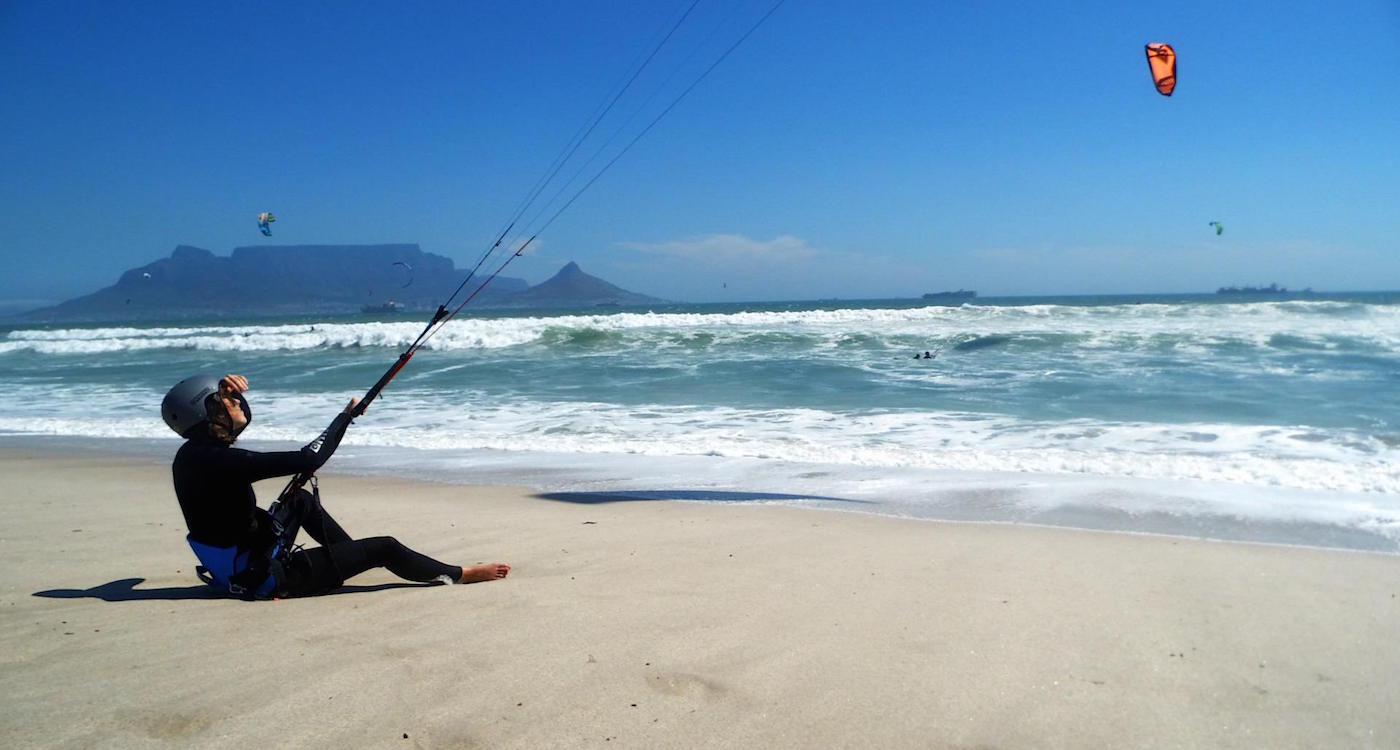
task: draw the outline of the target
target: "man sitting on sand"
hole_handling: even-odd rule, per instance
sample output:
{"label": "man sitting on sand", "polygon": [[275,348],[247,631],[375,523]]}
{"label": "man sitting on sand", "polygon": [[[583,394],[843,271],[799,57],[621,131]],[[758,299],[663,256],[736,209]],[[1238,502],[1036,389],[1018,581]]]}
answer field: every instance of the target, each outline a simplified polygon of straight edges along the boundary
{"label": "man sitting on sand", "polygon": [[[188,441],[177,451],[172,467],[175,491],[189,531],[188,540],[215,584],[246,597],[317,595],[341,586],[345,580],[375,567],[385,567],[403,579],[420,582],[439,580],[464,584],[505,578],[511,568],[505,563],[451,566],[416,552],[387,536],[353,540],[321,506],[318,493],[303,489],[273,505],[274,514],[257,506],[252,483],[272,477],[310,474],[319,469],[336,449],[351,421],[359,399],[352,399],[321,436],[297,451],[262,453],[231,447],[251,419],[251,410],[242,394],[249,386],[245,376],[203,374],[182,380],[164,397],[162,415],[169,426]],[[299,528],[304,528],[321,548],[289,550]]]}

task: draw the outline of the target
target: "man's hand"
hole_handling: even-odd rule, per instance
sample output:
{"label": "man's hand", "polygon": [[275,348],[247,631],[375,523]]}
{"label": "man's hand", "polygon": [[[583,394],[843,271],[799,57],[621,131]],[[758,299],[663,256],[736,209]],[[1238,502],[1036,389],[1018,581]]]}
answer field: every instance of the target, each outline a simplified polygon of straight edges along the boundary
{"label": "man's hand", "polygon": [[220,396],[233,396],[244,392],[248,390],[248,381],[245,376],[234,374],[228,374],[219,381]]}

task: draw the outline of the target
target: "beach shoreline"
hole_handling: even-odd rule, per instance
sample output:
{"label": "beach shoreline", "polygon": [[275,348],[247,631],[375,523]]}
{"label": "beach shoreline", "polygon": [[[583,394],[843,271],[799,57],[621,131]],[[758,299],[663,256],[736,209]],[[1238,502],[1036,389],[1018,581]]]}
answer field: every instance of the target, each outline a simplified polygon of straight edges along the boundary
{"label": "beach shoreline", "polygon": [[[1240,484],[1070,474],[969,471],[936,471],[902,476],[891,485],[892,471],[873,466],[851,476],[849,467],[762,460],[740,460],[703,456],[672,458],[620,454],[423,450],[357,444],[353,431],[322,475],[406,480],[467,487],[510,487],[560,497],[782,505],[804,510],[844,511],[911,520],[1004,524],[1366,552],[1400,555],[1400,538],[1382,492],[1347,496]],[[0,434],[0,453],[15,451],[59,458],[75,456],[116,457],[166,466],[179,445],[178,439],[126,438]],[[239,445],[254,450],[288,450],[301,443],[242,440]],[[1288,509],[1282,516],[1274,510],[1278,505]]]}
{"label": "beach shoreline", "polygon": [[[385,571],[371,571],[332,597],[254,603],[212,597],[196,580],[165,462],[87,450],[68,458],[11,443],[0,450],[7,527],[0,550],[4,650],[0,742],[11,747],[345,746],[350,747],[1391,747],[1400,739],[1400,656],[1391,645],[1400,624],[1400,556],[1003,524],[946,523],[765,505],[608,499],[586,493],[553,497],[524,488],[421,483],[392,478],[326,474],[321,484],[327,505],[353,535],[386,534],[449,562],[506,561],[514,567],[506,581],[460,587],[401,585]],[[264,506],[281,486],[272,479],[257,486]]]}

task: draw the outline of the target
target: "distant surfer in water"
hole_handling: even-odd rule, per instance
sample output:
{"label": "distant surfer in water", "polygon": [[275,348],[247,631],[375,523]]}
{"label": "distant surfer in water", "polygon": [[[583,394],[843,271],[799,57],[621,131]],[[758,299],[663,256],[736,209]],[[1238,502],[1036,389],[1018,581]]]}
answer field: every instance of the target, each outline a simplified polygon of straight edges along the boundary
{"label": "distant surfer in water", "polygon": [[[257,507],[252,482],[279,476],[290,476],[319,469],[339,445],[360,399],[353,399],[318,438],[297,451],[262,453],[231,447],[251,419],[251,410],[243,394],[249,384],[244,376],[204,374],[182,380],[165,396],[161,413],[168,425],[188,441],[176,452],[172,467],[175,491],[189,531],[188,541],[203,564],[205,581],[247,598],[318,595],[343,585],[345,580],[375,567],[384,567],[404,579],[421,582],[440,580],[464,584],[505,578],[511,568],[502,562],[463,567],[445,564],[412,550],[388,536],[353,540],[321,506],[318,491],[301,489],[266,510]],[[290,549],[301,527],[322,546],[310,549]]]}

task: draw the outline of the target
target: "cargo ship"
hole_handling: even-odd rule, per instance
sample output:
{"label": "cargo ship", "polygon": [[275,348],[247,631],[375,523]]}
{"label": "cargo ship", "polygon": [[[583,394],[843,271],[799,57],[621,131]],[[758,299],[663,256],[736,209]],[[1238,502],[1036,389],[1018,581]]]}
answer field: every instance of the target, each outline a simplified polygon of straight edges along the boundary
{"label": "cargo ship", "polygon": [[389,300],[379,305],[367,304],[362,306],[362,312],[366,314],[374,314],[395,313],[400,312],[404,309],[403,305],[393,300]]}
{"label": "cargo ship", "polygon": [[971,300],[976,298],[976,291],[959,289],[955,291],[943,291],[923,294],[922,298],[926,300],[944,302],[962,302]]}
{"label": "cargo ship", "polygon": [[1241,287],[1221,287],[1216,290],[1216,294],[1223,295],[1308,295],[1313,293],[1311,287],[1298,291],[1290,290],[1285,287],[1281,287],[1274,282],[1266,287],[1247,286]]}

